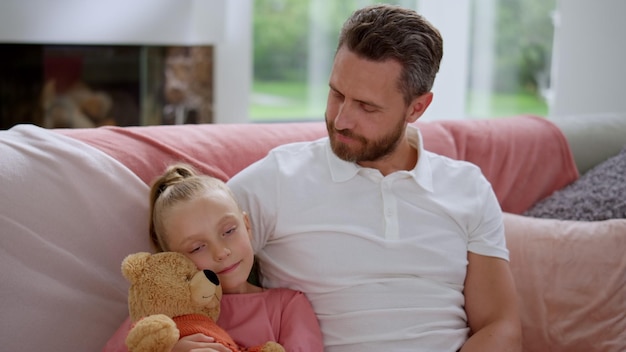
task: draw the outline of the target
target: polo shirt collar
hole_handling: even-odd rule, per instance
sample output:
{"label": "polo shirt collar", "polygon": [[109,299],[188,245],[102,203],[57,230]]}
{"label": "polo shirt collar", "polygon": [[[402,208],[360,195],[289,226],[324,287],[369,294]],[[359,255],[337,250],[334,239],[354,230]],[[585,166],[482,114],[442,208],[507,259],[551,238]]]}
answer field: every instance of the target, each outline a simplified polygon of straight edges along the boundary
{"label": "polo shirt collar", "polygon": [[417,149],[418,153],[418,161],[415,167],[409,171],[410,175],[414,178],[415,182],[427,191],[432,192],[434,191],[433,184],[433,173],[428,155],[423,146],[423,139],[421,133],[417,127],[412,125],[409,125],[406,132],[407,138],[410,145]]}
{"label": "polo shirt collar", "polygon": [[[432,192],[433,188],[432,171],[429,159],[423,147],[423,140],[420,132],[416,126],[408,125],[406,133],[409,144],[418,150],[419,159],[416,165],[412,170],[406,171],[400,171],[400,173],[405,173],[414,179],[416,183],[426,190]],[[364,168],[352,162],[348,162],[337,157],[332,150],[329,139],[327,138],[325,148],[332,180],[335,182],[344,182],[352,178],[357,175],[359,171]]]}

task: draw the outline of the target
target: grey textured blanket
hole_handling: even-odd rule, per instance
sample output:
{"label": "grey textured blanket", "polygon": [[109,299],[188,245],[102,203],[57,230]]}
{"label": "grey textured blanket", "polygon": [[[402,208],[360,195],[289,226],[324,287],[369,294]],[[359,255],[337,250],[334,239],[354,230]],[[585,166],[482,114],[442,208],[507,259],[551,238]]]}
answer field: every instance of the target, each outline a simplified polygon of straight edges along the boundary
{"label": "grey textured blanket", "polygon": [[578,180],[537,203],[523,214],[527,216],[568,220],[578,220],[597,221],[615,218],[626,218],[626,144],[618,154],[601,163],[581,176]]}

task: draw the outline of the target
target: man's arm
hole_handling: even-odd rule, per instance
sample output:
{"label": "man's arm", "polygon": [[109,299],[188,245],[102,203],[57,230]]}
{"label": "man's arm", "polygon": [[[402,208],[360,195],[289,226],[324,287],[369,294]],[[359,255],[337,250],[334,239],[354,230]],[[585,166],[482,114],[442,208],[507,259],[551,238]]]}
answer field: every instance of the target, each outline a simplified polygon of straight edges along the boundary
{"label": "man's arm", "polygon": [[465,301],[465,309],[467,314],[470,330],[470,337],[461,349],[462,352],[478,351],[521,352],[521,326],[516,289],[509,266],[508,262],[500,258],[483,256],[468,251],[468,266],[464,289]]}

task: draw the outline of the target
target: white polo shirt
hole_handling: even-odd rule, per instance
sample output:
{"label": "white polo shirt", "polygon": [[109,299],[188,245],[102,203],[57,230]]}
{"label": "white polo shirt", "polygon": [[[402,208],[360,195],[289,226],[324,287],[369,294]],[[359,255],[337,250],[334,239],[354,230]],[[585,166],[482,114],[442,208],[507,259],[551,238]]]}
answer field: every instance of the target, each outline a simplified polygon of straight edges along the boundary
{"label": "white polo shirt", "polygon": [[395,172],[384,177],[379,171],[341,160],[332,152],[328,138],[281,146],[228,181],[241,205],[250,215],[254,237],[253,246],[260,262],[264,287],[286,287],[303,291],[310,300],[319,319],[328,352],[374,351],[457,351],[467,338],[468,331],[463,292],[468,252],[508,259],[501,210],[491,186],[475,165],[424,151],[418,129],[409,126],[407,132],[412,145],[419,150],[419,160],[413,170]]}

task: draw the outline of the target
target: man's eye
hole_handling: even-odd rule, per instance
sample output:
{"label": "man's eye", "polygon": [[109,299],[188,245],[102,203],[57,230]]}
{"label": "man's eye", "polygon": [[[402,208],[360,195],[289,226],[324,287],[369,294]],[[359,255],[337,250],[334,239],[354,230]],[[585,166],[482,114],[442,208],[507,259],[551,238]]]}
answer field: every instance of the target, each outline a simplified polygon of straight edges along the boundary
{"label": "man's eye", "polygon": [[370,105],[364,104],[362,104],[361,107],[365,112],[372,113],[377,111],[378,110],[374,107]]}
{"label": "man's eye", "polygon": [[236,227],[233,227],[224,232],[224,235],[230,235],[236,231]]}
{"label": "man's eye", "polygon": [[331,90],[331,95],[335,98],[339,99],[343,99],[343,95],[337,91],[333,90]]}

